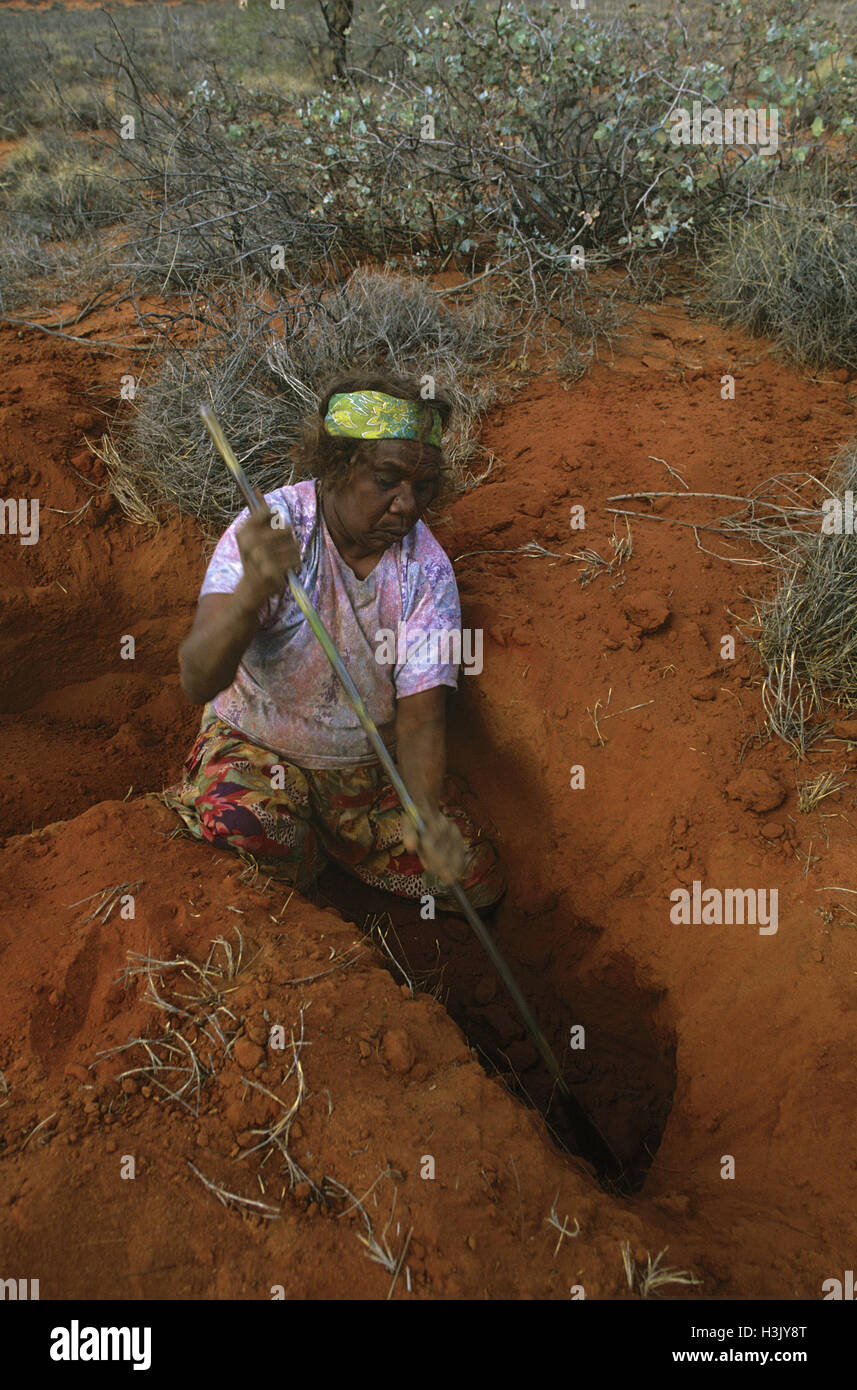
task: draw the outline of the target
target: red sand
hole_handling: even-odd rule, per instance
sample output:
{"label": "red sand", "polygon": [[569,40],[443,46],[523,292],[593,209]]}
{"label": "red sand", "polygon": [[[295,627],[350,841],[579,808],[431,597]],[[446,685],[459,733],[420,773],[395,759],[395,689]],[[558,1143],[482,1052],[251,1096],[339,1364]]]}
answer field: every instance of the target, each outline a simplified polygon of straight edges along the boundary
{"label": "red sand", "polygon": [[[503,1048],[538,1105],[547,1099],[531,1048],[478,946],[459,923],[421,923],[412,908],[364,894],[330,874],[310,902],[247,882],[237,860],[171,835],[176,822],[150,793],[174,779],[199,717],[179,691],[175,652],[189,622],[204,562],[195,525],[177,521],[149,535],[102,496],[75,520],[101,473],[81,442],[118,398],[118,362],[31,331],[0,330],[0,430],[11,472],[5,495],[40,497],[42,536],[37,546],[2,537],[5,769],[0,934],[0,1069],[10,1090],[0,1098],[0,1267],[40,1278],[42,1297],[265,1297],[280,1283],[289,1297],[386,1297],[392,1276],[365,1254],[363,1221],[340,1202],[321,1212],[303,1187],[291,1196],[277,1157],[239,1156],[280,1110],[241,1078],[251,1076],[292,1104],[281,1053],[257,1051],[272,1021],[297,1029],[303,1008],[306,1088],[290,1150],[316,1185],[329,1176],[363,1199],[378,1238],[385,1227],[394,1256],[413,1232],[394,1297],[565,1297],[579,1284],[590,1298],[628,1295],[620,1246],[694,1272],[701,1296],[819,1298],[822,1281],[851,1266],[854,1246],[853,1015],[857,1002],[857,940],[853,912],[853,864],[852,785],[808,817],[798,812],[793,760],[779,742],[742,744],[763,723],[757,669],[747,657],[720,662],[720,643],[764,573],[703,556],[688,529],[635,521],[633,554],[621,571],[580,587],[578,563],[518,554],[471,556],[456,563],[466,624],[486,629],[484,674],[465,678],[452,712],[451,757],[497,825],[512,881],[495,933],[585,1103],[646,1182],[632,1199],[604,1194],[585,1167],[553,1144],[542,1119],[483,1071],[460,1029],[496,1063]],[[483,439],[498,458],[489,480],[457,500],[436,532],[451,555],[536,542],[557,553],[592,548],[609,558],[609,494],[681,487],[650,454],[669,461],[692,490],[741,494],[774,472],[818,468],[855,427],[848,382],[803,379],[769,357],[766,345],[688,318],[678,299],[641,318],[640,333],[568,391],[549,375],[534,378],[489,416]],[[163,1014],[117,981],[131,951],[204,962],[213,939],[238,924],[247,938],[246,963],[226,1001],[235,1016],[230,1055],[214,1055],[197,1116],[115,1080],[141,1056],[95,1057],[135,1036],[161,1037]],[[707,886],[779,889],[779,928],[671,925],[669,892],[697,880]],[[448,1005],[401,987],[368,942],[354,963],[303,985],[360,940],[366,912],[388,905],[413,971],[441,968]],[[100,890],[138,881],[135,918],[85,922]],[[231,1192],[283,1208],[275,1221],[222,1208],[187,1163]],[[750,811],[727,790],[744,771],[774,779],[771,810]],[[816,755],[797,775],[854,765],[841,742]],[[570,1027],[585,1024],[587,1051],[567,1052]],[[569,531],[569,507],[586,507],[587,530]],[[720,400],[722,373],[736,376],[736,401]],[[122,635],[136,636],[135,663],[120,660]],[[546,1224],[554,1201],[573,1238]],[[571,766],[585,767],[586,790],[569,788]],[[136,1180],[119,1177],[124,1154],[136,1156]],[[420,1177],[423,1155],[434,1155],[436,1179]],[[724,1154],[734,1156],[735,1179],[720,1177]],[[358,927],[322,907],[335,900]]]}

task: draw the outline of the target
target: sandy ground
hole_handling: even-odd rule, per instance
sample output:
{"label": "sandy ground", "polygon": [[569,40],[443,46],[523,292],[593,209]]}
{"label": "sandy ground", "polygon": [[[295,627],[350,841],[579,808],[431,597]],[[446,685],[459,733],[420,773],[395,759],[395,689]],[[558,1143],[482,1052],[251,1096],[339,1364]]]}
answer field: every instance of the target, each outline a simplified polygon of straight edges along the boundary
{"label": "sandy ground", "polygon": [[[575,1089],[627,1163],[637,1190],[629,1197],[603,1191],[586,1164],[560,1146],[564,1133],[534,1051],[476,942],[458,921],[420,922],[414,909],[327,874],[308,900],[245,873],[236,859],[186,841],[154,794],[175,779],[199,718],[181,693],[175,661],[204,569],[204,541],[189,520],[148,532],[126,520],[105,489],[102,468],[84,445],[118,403],[117,361],[29,330],[0,329],[0,444],[10,467],[5,495],[41,498],[41,540],[29,547],[6,535],[0,544],[5,762],[0,891],[0,1258],[41,1278],[42,1297],[268,1297],[276,1284],[294,1297],[464,1297],[629,1297],[621,1247],[694,1273],[698,1286],[669,1285],[666,1296],[818,1298],[823,1279],[842,1276],[854,1247],[853,1020],[857,999],[857,936],[853,911],[854,753],[830,740],[797,769],[784,745],[763,739],[758,670],[737,629],[766,573],[703,554],[689,529],[661,521],[632,521],[633,555],[583,586],[573,553],[589,547],[609,559],[613,520],[605,510],[616,493],[682,489],[662,459],[695,491],[741,495],[773,473],[819,469],[854,428],[854,382],[791,373],[760,342],[689,317],[679,297],[643,314],[612,356],[569,389],[544,372],[492,409],[483,436],[497,460],[487,481],[458,499],[434,530],[456,564],[466,625],[485,630],[485,671],[464,680],[451,708],[451,760],[498,831],[512,885],[492,930],[538,1013]],[[672,924],[669,893],[693,886],[778,889],[778,927]],[[231,974],[221,945],[209,972],[167,970],[163,989],[192,1016],[174,1015],[171,1035],[138,974],[121,978],[131,953],[204,965],[218,936],[237,950],[237,927],[245,939],[241,966]],[[131,1074],[146,1058],[141,1038],[164,1060],[198,1056],[181,1104]],[[797,810],[796,778],[846,768],[849,787],[807,816]],[[288,1150],[304,1176],[291,1191],[284,1157],[265,1139],[297,1101]],[[661,502],[652,514],[700,521],[731,509],[728,504]],[[415,988],[365,934],[369,914],[389,910],[387,941]],[[314,1194],[332,1180],[352,1194],[319,1206]],[[122,322],[94,315],[85,332],[114,336]],[[123,885],[135,906],[102,904],[100,894]],[[532,540],[553,555],[468,553],[513,550]],[[220,1205],[203,1178],[245,1201]],[[586,508],[586,531],[570,530],[571,506]],[[721,400],[722,374],[735,375],[736,400]],[[736,660],[720,658],[723,635],[736,634]],[[137,639],[133,664],[119,656],[124,634]],[[586,1049],[570,1049],[571,1028],[584,1025]],[[285,1049],[269,1045],[273,1024],[284,1026]],[[723,538],[699,532],[702,544],[720,552]],[[583,767],[586,786],[573,790],[571,768]]]}

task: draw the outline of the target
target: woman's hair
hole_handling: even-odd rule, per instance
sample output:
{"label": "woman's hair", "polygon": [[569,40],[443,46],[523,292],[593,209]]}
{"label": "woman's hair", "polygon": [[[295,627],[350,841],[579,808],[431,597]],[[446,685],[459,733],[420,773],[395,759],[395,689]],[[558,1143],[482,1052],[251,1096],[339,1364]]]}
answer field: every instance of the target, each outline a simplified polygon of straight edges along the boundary
{"label": "woman's hair", "polygon": [[[442,390],[429,400],[422,398],[419,384],[411,379],[388,373],[354,371],[339,375],[325,384],[319,397],[317,412],[305,422],[299,440],[290,455],[296,475],[318,478],[325,487],[336,487],[348,481],[359,461],[370,457],[377,440],[366,440],[329,434],[324,423],[330,400],[336,394],[363,390],[376,391],[438,410],[444,428],[452,412],[452,401]],[[430,457],[437,454],[441,481],[436,499],[446,492],[450,482],[450,474],[441,448],[425,443],[424,447]]]}

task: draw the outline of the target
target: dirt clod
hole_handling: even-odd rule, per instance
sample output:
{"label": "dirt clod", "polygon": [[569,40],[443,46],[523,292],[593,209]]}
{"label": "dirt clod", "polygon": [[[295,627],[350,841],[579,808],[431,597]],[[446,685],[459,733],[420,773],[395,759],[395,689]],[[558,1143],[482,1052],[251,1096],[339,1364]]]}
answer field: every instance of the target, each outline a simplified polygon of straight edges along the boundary
{"label": "dirt clod", "polygon": [[240,1039],[235,1043],[233,1054],[236,1062],[243,1068],[251,1070],[260,1065],[265,1059],[265,1053],[264,1049],[246,1037]]}
{"label": "dirt clod", "polygon": [[645,634],[656,632],[666,624],[670,616],[670,608],[663,596],[652,590],[645,590],[633,595],[629,595],[624,598],[622,606],[626,617],[631,624]]}
{"label": "dirt clod", "polygon": [[415,1051],[409,1034],[403,1029],[392,1029],[385,1033],[381,1046],[382,1055],[384,1059],[394,1072],[401,1074],[407,1073],[413,1065],[415,1060]]}
{"label": "dirt clod", "polygon": [[770,774],[761,769],[748,769],[741,772],[739,776],[727,785],[727,793],[730,799],[737,801],[746,809],[761,814],[778,808],[786,798],[786,789]]}

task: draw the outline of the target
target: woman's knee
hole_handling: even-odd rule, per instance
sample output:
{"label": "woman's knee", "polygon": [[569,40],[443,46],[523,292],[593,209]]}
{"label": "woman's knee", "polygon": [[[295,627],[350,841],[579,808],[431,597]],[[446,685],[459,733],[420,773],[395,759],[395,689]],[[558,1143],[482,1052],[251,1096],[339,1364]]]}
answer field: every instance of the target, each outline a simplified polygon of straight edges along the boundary
{"label": "woman's knee", "polygon": [[310,829],[305,822],[282,811],[274,816],[259,804],[216,797],[212,798],[211,790],[198,804],[197,811],[201,828],[206,839],[213,843],[272,857],[283,858],[302,857]]}

